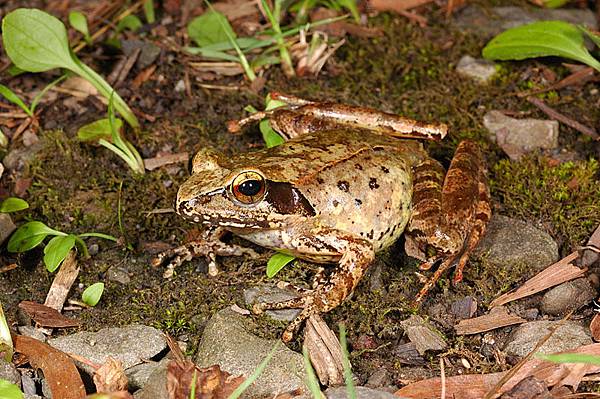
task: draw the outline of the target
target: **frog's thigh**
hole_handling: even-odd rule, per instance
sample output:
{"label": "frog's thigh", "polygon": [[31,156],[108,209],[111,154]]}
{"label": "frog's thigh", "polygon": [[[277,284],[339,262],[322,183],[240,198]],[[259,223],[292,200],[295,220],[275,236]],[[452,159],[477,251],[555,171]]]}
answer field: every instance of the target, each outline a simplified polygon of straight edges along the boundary
{"label": "frog's thigh", "polygon": [[478,242],[484,231],[490,216],[488,187],[485,182],[485,171],[483,159],[477,144],[470,141],[464,141],[459,144],[444,180],[444,169],[436,160],[428,159],[416,168],[414,178],[413,215],[407,233],[420,249],[432,247],[438,255],[453,255],[463,251],[466,255]]}

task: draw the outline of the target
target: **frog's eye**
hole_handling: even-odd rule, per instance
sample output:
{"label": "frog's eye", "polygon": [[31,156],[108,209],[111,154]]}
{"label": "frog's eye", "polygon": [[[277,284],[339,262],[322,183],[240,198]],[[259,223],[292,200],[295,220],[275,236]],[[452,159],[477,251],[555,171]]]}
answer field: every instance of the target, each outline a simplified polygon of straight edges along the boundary
{"label": "frog's eye", "polygon": [[258,172],[248,171],[242,173],[235,178],[231,185],[231,191],[234,197],[243,204],[253,204],[259,202],[263,197],[265,193],[265,179]]}

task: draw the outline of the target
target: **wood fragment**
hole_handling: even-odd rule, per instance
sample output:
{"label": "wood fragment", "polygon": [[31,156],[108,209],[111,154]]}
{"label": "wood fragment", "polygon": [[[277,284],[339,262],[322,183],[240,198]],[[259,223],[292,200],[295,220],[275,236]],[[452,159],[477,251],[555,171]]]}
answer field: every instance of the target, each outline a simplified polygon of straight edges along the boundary
{"label": "wood fragment", "polygon": [[393,11],[397,12],[409,10],[431,2],[433,0],[369,0],[369,7],[375,10],[380,11]]}
{"label": "wood fragment", "polygon": [[4,273],[17,268],[18,267],[16,263],[11,263],[11,264],[1,267],[0,268],[0,274],[3,273]]}
{"label": "wood fragment", "polygon": [[172,163],[189,162],[189,152],[181,152],[183,153],[167,154],[151,158],[144,159],[144,165],[147,170],[153,170],[165,165],[174,164]]}
{"label": "wood fragment", "polygon": [[600,341],[600,314],[595,314],[589,326],[592,337],[596,342]]}
{"label": "wood fragment", "polygon": [[462,320],[455,326],[456,334],[459,335],[464,335],[477,334],[483,332],[488,331],[507,326],[526,322],[527,320],[517,316],[509,314],[507,309],[502,306],[498,306],[491,309],[488,314],[475,318]]}
{"label": "wood fragment", "polygon": [[138,59],[141,53],[142,49],[137,47],[133,52],[126,60],[119,72],[114,86],[119,87],[125,80],[129,74],[129,73]]}
{"label": "wood fragment", "polygon": [[79,273],[80,269],[77,263],[75,251],[71,250],[67,255],[55,277],[47,294],[44,305],[57,310],[59,312],[61,311],[71,288]]}
{"label": "wood fragment", "polygon": [[340,344],[336,336],[326,324],[319,315],[312,315],[306,323],[303,346],[307,348],[310,360],[320,381],[324,385],[338,385],[343,384],[343,380],[342,352]]}
{"label": "wood fragment", "polygon": [[594,140],[598,140],[600,137],[596,131],[592,128],[584,125],[560,113],[544,103],[543,101],[537,98],[529,96],[531,97],[527,97],[527,101],[539,108],[543,112],[551,118],[556,120],[594,139]]}
{"label": "wood fragment", "polygon": [[503,305],[512,301],[532,295],[557,285],[583,276],[587,270],[587,268],[582,269],[572,264],[573,261],[578,258],[578,253],[574,252],[566,257],[551,265],[527,281],[515,291],[504,294],[494,300],[490,304],[491,307]]}
{"label": "wood fragment", "polygon": [[158,66],[155,64],[153,64],[148,67],[143,70],[144,71],[139,72],[133,80],[132,85],[132,87],[137,89],[138,88],[152,76]]}

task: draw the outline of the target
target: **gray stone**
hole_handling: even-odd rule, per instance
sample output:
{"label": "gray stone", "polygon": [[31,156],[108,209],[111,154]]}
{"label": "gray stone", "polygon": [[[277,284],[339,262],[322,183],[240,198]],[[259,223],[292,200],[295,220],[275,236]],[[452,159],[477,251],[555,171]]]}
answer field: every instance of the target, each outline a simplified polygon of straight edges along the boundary
{"label": "gray stone", "polygon": [[588,303],[597,296],[596,290],[594,289],[586,278],[580,278],[563,283],[553,288],[544,294],[540,306],[541,310],[545,313],[556,316],[566,314],[572,310],[576,310]]}
{"label": "gray stone", "polygon": [[42,342],[46,342],[47,340],[47,336],[38,328],[31,326],[23,325],[25,326],[19,326],[18,329],[19,333],[22,335],[30,337]]}
{"label": "gray stone", "polygon": [[430,350],[437,351],[444,350],[447,346],[447,345],[442,336],[433,326],[418,315],[411,315],[409,318],[400,322],[401,325],[411,342],[415,344],[416,348],[420,355],[424,355],[426,351]]}
{"label": "gray stone", "polygon": [[[355,387],[356,395],[356,399],[403,399],[388,392],[382,391],[366,387],[360,386]],[[344,386],[339,386],[341,387],[330,388],[325,391],[325,396],[329,399],[348,399],[347,388]]]}
{"label": "gray stone", "polygon": [[8,362],[1,358],[0,359],[0,378],[8,381],[13,384],[20,386],[21,381],[21,377],[20,373],[16,369],[16,368],[12,363]]}
{"label": "gray stone", "polygon": [[8,238],[12,234],[16,228],[15,224],[14,224],[10,215],[6,213],[0,213],[0,244],[4,243]]}
{"label": "gray stone", "polygon": [[[521,357],[525,356],[534,349],[538,342],[548,335],[550,329],[560,323],[560,321],[544,321],[534,321],[523,324],[516,329],[509,338],[504,348],[505,352],[510,355]],[[571,350],[583,345],[591,344],[592,340],[587,329],[580,324],[572,321],[565,321],[543,345],[539,348],[537,352],[545,354]]]}
{"label": "gray stone", "polygon": [[522,221],[499,215],[494,215],[488,225],[485,235],[474,252],[474,257],[478,258],[490,265],[505,269],[519,268],[524,267],[533,271],[539,271],[557,261],[559,257],[557,245],[550,235]]}
{"label": "gray stone", "polygon": [[21,388],[24,394],[26,395],[30,395],[32,396],[37,395],[37,390],[36,385],[34,380],[28,373],[24,373],[21,377]]}
{"label": "gray stone", "polygon": [[20,170],[34,158],[37,153],[43,148],[43,143],[39,142],[30,146],[16,149],[12,149],[3,159],[3,163],[6,169],[10,171],[16,171]]}
{"label": "gray stone", "polygon": [[[258,287],[254,287],[244,290],[244,299],[247,305],[252,305],[259,302],[277,302],[297,298],[298,294],[277,287],[267,286],[262,286]],[[269,310],[264,313],[273,319],[283,321],[292,321],[299,313],[302,309],[283,309],[279,310]]]}
{"label": "gray stone", "polygon": [[168,363],[171,359],[165,357],[158,362],[150,361],[139,364],[131,367],[125,370],[125,374],[128,380],[128,388],[130,391],[139,389],[146,386],[147,383],[149,382],[152,375],[157,370],[166,369]]}
{"label": "gray stone", "polygon": [[464,55],[459,61],[456,67],[456,70],[459,74],[473,79],[479,83],[483,84],[487,84],[496,73],[497,71],[497,66],[492,62],[487,60],[474,58],[468,55]]}
{"label": "gray stone", "polygon": [[305,372],[302,355],[290,350],[277,339],[272,340],[260,339],[247,331],[249,320],[227,308],[216,313],[206,325],[198,350],[196,361],[199,367],[208,367],[216,364],[233,376],[243,375],[247,377],[251,375],[273,348],[278,347],[269,363],[256,382],[245,392],[244,397],[252,398],[259,397],[271,397],[276,393],[283,393],[298,390],[303,393],[302,397],[307,397],[307,389],[304,383]]}
{"label": "gray stone", "polygon": [[523,154],[539,149],[553,149],[558,147],[558,143],[559,125],[557,121],[551,120],[541,120],[528,118],[524,119],[517,119],[509,117],[498,111],[493,110],[485,114],[483,118],[483,123],[490,133],[490,139],[496,142],[507,154],[511,159],[518,160]]}
{"label": "gray stone", "polygon": [[389,372],[384,368],[379,368],[369,376],[369,379],[365,385],[370,388],[376,388],[385,386],[390,383],[390,379]]}
{"label": "gray stone", "polygon": [[130,281],[131,280],[127,270],[121,267],[117,266],[113,266],[108,269],[107,274],[108,279],[111,281],[117,282],[124,285],[127,285]]}
{"label": "gray stone", "polygon": [[167,362],[164,362],[152,372],[143,388],[134,393],[134,399],[169,399],[170,396],[167,390]]}
{"label": "gray stone", "polygon": [[[162,332],[152,327],[141,325],[132,325],[124,327],[103,329],[97,332],[81,332],[48,340],[49,345],[64,352],[73,353],[88,359],[92,362],[98,364],[103,364],[109,356],[122,362],[124,369],[131,367],[153,357],[166,348],[166,341]],[[78,366],[89,374],[93,373],[92,367],[79,363]]]}
{"label": "gray stone", "polygon": [[149,66],[154,62],[161,52],[161,48],[148,41],[136,40],[122,40],[122,49],[125,55],[130,56],[137,50],[139,49],[140,53],[138,58],[136,62],[136,68],[143,69]]}
{"label": "gray stone", "polygon": [[598,25],[594,13],[588,9],[559,9],[525,8],[512,6],[502,7],[484,8],[478,5],[469,5],[457,13],[455,17],[455,24],[464,29],[470,30],[483,36],[491,36],[496,35],[505,30],[514,27],[538,21],[549,20],[560,20],[576,24],[582,24],[596,30]]}

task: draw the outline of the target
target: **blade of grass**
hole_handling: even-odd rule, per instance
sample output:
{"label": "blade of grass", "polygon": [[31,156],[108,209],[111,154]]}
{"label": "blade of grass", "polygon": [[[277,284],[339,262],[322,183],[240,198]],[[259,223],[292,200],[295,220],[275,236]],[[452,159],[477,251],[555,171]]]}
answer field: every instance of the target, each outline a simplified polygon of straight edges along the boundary
{"label": "blade of grass", "polygon": [[[287,76],[294,76],[295,74],[292,63],[291,57],[289,53],[285,42],[282,33],[279,21],[279,13],[276,13],[277,19],[268,4],[265,0],[261,0],[261,3],[267,18],[271,25],[275,33],[274,36],[275,39],[280,52],[280,56],[282,60],[282,64],[284,72]],[[281,2],[279,0],[275,0],[275,12],[279,11]]]}
{"label": "blade of grass", "polygon": [[324,396],[320,389],[320,385],[313,368],[309,357],[307,345],[303,345],[303,357],[306,373],[306,382],[309,389],[314,399],[322,399]]}
{"label": "blade of grass", "polygon": [[340,342],[342,350],[342,362],[344,373],[344,379],[345,381],[347,394],[349,399],[356,399],[357,395],[352,378],[353,378],[351,367],[348,354],[347,345],[345,325],[341,324],[339,325],[340,337]]}
{"label": "blade of grass", "polygon": [[270,352],[264,359],[250,376],[236,388],[232,394],[227,399],[235,399],[239,398],[242,394],[251,384],[255,382],[265,369],[278,348],[281,342],[277,342],[271,350]]}
{"label": "blade of grass", "polygon": [[34,113],[36,108],[39,103],[41,99],[48,91],[59,83],[63,80],[67,78],[68,74],[64,74],[50,83],[46,86],[36,95],[32,101],[30,108],[31,108],[32,113]]}

